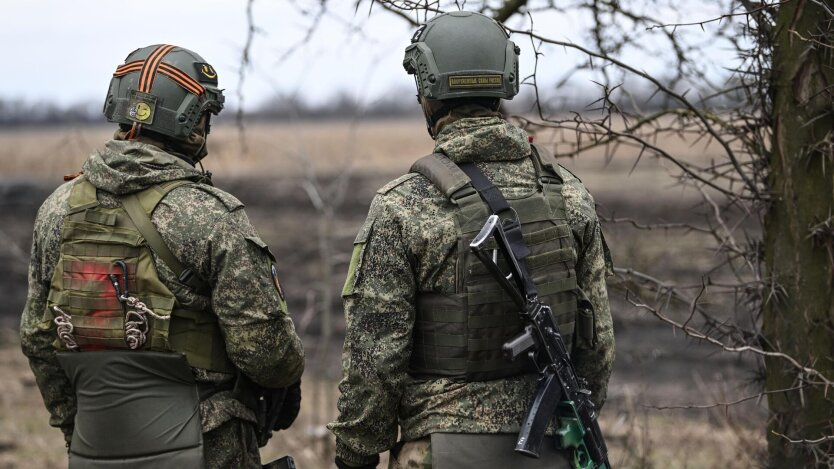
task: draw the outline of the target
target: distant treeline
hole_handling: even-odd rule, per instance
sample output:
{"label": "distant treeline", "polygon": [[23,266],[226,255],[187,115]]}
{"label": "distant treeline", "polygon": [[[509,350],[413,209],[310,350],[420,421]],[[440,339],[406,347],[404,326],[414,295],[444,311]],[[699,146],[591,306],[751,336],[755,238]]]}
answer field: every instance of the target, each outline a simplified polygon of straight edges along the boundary
{"label": "distant treeline", "polygon": [[[389,94],[375,100],[360,100],[346,94],[337,95],[324,104],[313,104],[298,96],[278,96],[265,100],[245,112],[245,118],[250,121],[283,121],[317,119],[420,117],[421,112],[414,93],[405,91]],[[56,104],[0,98],[0,127],[30,126],[34,125],[93,124],[106,122],[101,111],[101,104],[88,102],[62,106]],[[580,90],[564,88],[556,90],[548,90],[549,98],[542,98],[541,108],[546,115],[556,115],[568,112],[595,112],[605,104],[599,100],[599,90]],[[611,98],[621,110],[627,111],[639,107],[642,111],[674,107],[675,103],[660,101],[648,88],[643,94],[625,96],[614,93]],[[505,102],[502,109],[509,114],[538,114],[535,94],[528,86],[514,100]],[[711,105],[715,107],[718,98],[725,107],[732,108],[738,101],[734,96],[711,97]],[[236,116],[236,110],[227,108],[217,119],[215,123],[232,122]]]}
{"label": "distant treeline", "polygon": [[26,125],[56,125],[68,123],[101,123],[106,121],[101,111],[101,104],[87,103],[78,103],[62,106],[51,103],[37,102],[30,102],[21,100],[0,98],[0,127],[6,127]]}

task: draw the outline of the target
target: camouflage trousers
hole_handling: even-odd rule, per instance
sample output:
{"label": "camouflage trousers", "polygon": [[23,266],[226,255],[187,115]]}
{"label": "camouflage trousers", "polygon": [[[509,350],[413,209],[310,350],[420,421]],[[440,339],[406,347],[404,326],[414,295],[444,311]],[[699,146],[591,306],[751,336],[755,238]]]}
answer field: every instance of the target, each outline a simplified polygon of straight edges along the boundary
{"label": "camouflage trousers", "polygon": [[432,469],[431,446],[431,441],[429,436],[427,436],[416,440],[405,442],[400,448],[396,455],[392,454],[389,460],[389,469]]}
{"label": "camouflage trousers", "polygon": [[203,434],[204,455],[207,468],[253,468],[261,469],[261,461],[254,427],[251,423],[238,419],[233,419],[224,423],[215,429]]}

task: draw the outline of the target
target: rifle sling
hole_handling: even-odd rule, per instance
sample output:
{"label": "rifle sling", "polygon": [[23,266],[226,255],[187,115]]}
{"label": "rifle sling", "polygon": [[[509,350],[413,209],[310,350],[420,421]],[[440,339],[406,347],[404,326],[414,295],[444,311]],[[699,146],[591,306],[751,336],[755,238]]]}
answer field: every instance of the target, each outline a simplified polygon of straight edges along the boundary
{"label": "rifle sling", "polygon": [[530,251],[523,239],[520,222],[517,215],[501,192],[473,162],[458,163],[459,168],[470,178],[473,187],[495,215],[510,210],[514,215],[513,219],[508,219],[509,223],[504,224],[505,232],[509,246],[515,256],[524,275],[523,279],[525,292],[527,298],[537,296],[537,289],[532,280],[532,276],[527,261]]}

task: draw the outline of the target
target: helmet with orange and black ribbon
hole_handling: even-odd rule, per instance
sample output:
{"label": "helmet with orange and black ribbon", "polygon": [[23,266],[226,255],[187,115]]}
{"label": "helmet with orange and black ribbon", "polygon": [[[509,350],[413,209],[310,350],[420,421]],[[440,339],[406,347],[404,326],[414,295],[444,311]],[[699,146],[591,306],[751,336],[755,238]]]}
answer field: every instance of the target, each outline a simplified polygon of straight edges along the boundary
{"label": "helmet with orange and black ribbon", "polygon": [[188,138],[206,111],[216,115],[222,110],[225,98],[218,84],[217,71],[199,55],[187,49],[172,45],[163,44],[140,48],[128,55],[124,64],[117,68],[111,81],[103,111],[108,121],[130,126],[129,139],[137,137],[144,130],[183,140]]}

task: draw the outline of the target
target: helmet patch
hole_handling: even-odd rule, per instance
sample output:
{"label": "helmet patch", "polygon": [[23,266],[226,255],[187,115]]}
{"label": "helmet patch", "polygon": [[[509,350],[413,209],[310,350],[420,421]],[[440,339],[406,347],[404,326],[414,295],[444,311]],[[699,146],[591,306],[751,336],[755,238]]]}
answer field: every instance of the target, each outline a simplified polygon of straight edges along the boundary
{"label": "helmet patch", "polygon": [[139,102],[132,111],[136,119],[141,121],[145,121],[150,118],[151,114],[151,110],[149,106],[144,102]]}
{"label": "helmet patch", "polygon": [[492,75],[470,75],[450,76],[448,79],[450,89],[467,88],[499,88],[503,87],[502,75],[494,74]]}
{"label": "helmet patch", "polygon": [[218,81],[217,74],[216,70],[208,63],[195,63],[195,67],[197,72],[198,78],[200,82],[208,83],[212,84],[217,85]]}
{"label": "helmet patch", "polygon": [[134,90],[130,91],[128,106],[127,118],[135,122],[143,124],[152,124],[155,112],[157,97],[149,94]]}

